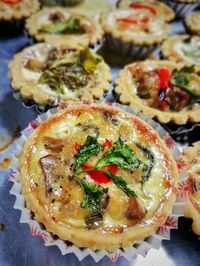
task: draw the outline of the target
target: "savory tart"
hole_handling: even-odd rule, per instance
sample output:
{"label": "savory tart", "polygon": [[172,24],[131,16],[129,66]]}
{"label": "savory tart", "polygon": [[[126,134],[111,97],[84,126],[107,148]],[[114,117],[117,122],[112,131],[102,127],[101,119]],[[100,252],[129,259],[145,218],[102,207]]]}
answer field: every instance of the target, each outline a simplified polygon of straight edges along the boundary
{"label": "savory tart", "polygon": [[136,9],[143,9],[148,10],[151,15],[154,16],[158,16],[163,17],[166,21],[170,21],[175,18],[174,17],[175,15],[172,9],[163,3],[159,1],[155,0],[149,0],[148,3],[144,0],[121,0],[118,5],[119,7],[120,8],[125,9],[129,7],[129,8]]}
{"label": "savory tart", "polygon": [[105,92],[109,90],[111,75],[108,65],[104,63],[103,59],[87,48],[78,51],[70,52],[58,50],[57,48],[49,44],[44,43],[40,43],[24,49],[23,51],[15,55],[13,60],[10,63],[10,73],[11,83],[14,90],[19,91],[24,100],[32,100],[40,106],[51,105],[55,105],[61,101],[67,101],[81,99],[100,99]]}
{"label": "savory tart", "polygon": [[187,64],[193,64],[197,66],[197,68],[200,68],[200,37],[196,36],[184,35],[175,35],[170,37],[166,40],[164,42],[162,45],[161,50],[163,57],[170,60],[178,62],[183,62]]}
{"label": "savory tart", "polygon": [[33,15],[28,19],[26,23],[26,27],[30,34],[30,35],[35,37],[39,41],[44,41],[46,42],[62,48],[70,48],[77,49],[81,47],[85,47],[94,45],[102,39],[103,32],[100,24],[90,16],[83,14],[74,12],[63,8],[57,7],[44,8]]}
{"label": "savory tart", "polygon": [[192,229],[196,234],[200,235],[200,222],[199,224],[200,218],[200,174],[199,176],[200,170],[200,141],[193,143],[193,146],[188,147],[184,149],[183,153],[185,158],[189,165],[188,173],[189,179],[188,181],[190,186],[191,186],[191,190],[189,194],[188,194],[186,206],[185,204],[184,208],[184,212],[185,216],[193,219]]}
{"label": "savory tart", "polygon": [[126,66],[120,73],[115,83],[116,84],[115,91],[119,97],[119,101],[123,103],[131,106],[140,110],[150,117],[155,118],[162,123],[167,123],[171,121],[176,124],[184,124],[188,122],[195,122],[200,121],[200,76],[193,66],[183,66],[183,64],[177,64],[177,63],[165,60],[161,61],[148,60],[141,62],[133,63]]}
{"label": "savory tart", "polygon": [[185,17],[185,25],[187,30],[192,34],[199,35],[200,37],[200,11],[196,11],[194,12],[193,12]]}
{"label": "savory tart", "polygon": [[5,21],[20,20],[29,17],[32,13],[36,12],[39,8],[39,4],[38,0],[31,0],[33,1],[27,0],[0,0],[0,21]]}
{"label": "savory tart", "polygon": [[155,49],[157,45],[161,43],[168,35],[168,25],[162,18],[155,16],[150,15],[148,10],[144,9],[129,9],[125,10],[119,9],[108,13],[104,13],[101,18],[101,22],[106,36],[107,43],[111,51],[114,51],[121,55],[140,57],[145,57]]}
{"label": "savory tart", "polygon": [[183,17],[193,11],[199,4],[199,0],[163,0],[161,1],[172,8],[176,14],[176,17]]}
{"label": "savory tart", "polygon": [[152,127],[144,121],[132,114],[110,105],[104,104],[83,104],[79,103],[68,107],[51,116],[47,120],[42,122],[39,126],[27,139],[19,160],[19,177],[22,187],[22,192],[25,198],[27,207],[34,212],[36,219],[45,225],[46,229],[56,235],[61,239],[70,241],[79,247],[88,247],[92,249],[102,249],[113,250],[119,248],[124,248],[140,242],[145,238],[154,234],[159,226],[163,225],[171,211],[176,197],[178,173],[176,164],[164,141]]}

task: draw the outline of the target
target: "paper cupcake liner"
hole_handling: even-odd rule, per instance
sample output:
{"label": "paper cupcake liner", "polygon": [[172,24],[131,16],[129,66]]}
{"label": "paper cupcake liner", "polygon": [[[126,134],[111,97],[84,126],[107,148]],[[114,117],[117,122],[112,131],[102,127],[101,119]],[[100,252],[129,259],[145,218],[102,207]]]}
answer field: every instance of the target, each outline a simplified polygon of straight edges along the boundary
{"label": "paper cupcake liner", "polygon": [[[89,255],[97,262],[106,256],[114,263],[121,255],[128,260],[130,260],[138,254],[145,256],[151,248],[159,249],[163,239],[170,239],[170,229],[178,229],[178,218],[183,215],[183,206],[185,201],[185,197],[188,192],[186,184],[187,184],[187,176],[185,167],[186,165],[176,143],[164,129],[159,124],[148,118],[139,112],[116,103],[107,102],[108,105],[112,105],[122,109],[123,110],[131,113],[144,120],[148,123],[157,131],[171,151],[172,155],[176,161],[179,171],[180,176],[176,202],[173,207],[172,213],[168,217],[164,225],[160,227],[154,235],[145,239],[145,240],[126,249],[118,249],[112,252],[108,252],[107,250],[100,250],[94,251],[88,248],[79,248],[67,241],[64,241],[57,238],[51,233],[44,229],[44,226],[35,220],[32,212],[26,208],[25,200],[21,192],[21,185],[18,178],[18,159],[28,136],[39,126],[39,124],[53,114],[66,107],[77,104],[77,102],[66,105],[66,104],[60,104],[57,108],[51,109],[47,112],[39,116],[34,120],[29,123],[27,128],[21,132],[21,137],[15,142],[16,146],[11,165],[11,168],[9,176],[9,180],[13,182],[13,185],[10,191],[10,194],[17,196],[14,204],[14,208],[21,211],[20,223],[25,223],[29,224],[31,233],[34,236],[42,237],[45,246],[56,246],[61,250],[62,255],[71,254],[71,253],[75,254],[80,261]],[[78,104],[90,104],[93,102],[85,101],[79,101]],[[102,101],[95,101],[95,103],[102,103]]]}
{"label": "paper cupcake liner", "polygon": [[125,43],[118,39],[113,38],[111,35],[107,35],[106,38],[106,44],[109,50],[123,57],[126,57],[130,59],[144,59],[155,50],[158,46],[159,45],[151,45],[147,46],[143,45],[135,45],[132,43]]}
{"label": "paper cupcake liner", "polygon": [[168,5],[173,9],[176,14],[177,19],[179,17],[183,17],[188,14],[192,12],[199,4],[199,1],[197,1],[193,3],[183,3],[172,0],[161,0]]}

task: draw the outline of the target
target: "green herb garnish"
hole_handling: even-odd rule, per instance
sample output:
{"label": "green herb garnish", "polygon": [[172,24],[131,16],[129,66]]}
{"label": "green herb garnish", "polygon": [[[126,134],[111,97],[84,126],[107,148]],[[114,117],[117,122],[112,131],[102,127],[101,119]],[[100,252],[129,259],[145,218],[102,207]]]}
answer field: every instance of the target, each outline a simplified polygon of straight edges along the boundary
{"label": "green herb garnish", "polygon": [[38,31],[52,34],[81,34],[85,33],[85,31],[83,27],[80,22],[80,19],[71,17],[67,22],[62,22],[60,21],[56,23],[46,26],[43,27]]}
{"label": "green herb garnish", "polygon": [[98,160],[97,165],[102,167],[103,166],[109,165],[113,164],[125,169],[132,171],[133,171],[139,167],[141,163],[140,161],[129,147],[123,140],[119,138],[110,149],[107,150]]}
{"label": "green herb garnish", "polygon": [[196,89],[189,87],[189,83],[192,79],[195,74],[194,71],[194,66],[186,66],[179,70],[174,70],[172,73],[170,80],[170,82],[174,85],[179,87],[187,93],[191,95],[195,100],[199,101],[200,99],[200,93],[199,89]]}

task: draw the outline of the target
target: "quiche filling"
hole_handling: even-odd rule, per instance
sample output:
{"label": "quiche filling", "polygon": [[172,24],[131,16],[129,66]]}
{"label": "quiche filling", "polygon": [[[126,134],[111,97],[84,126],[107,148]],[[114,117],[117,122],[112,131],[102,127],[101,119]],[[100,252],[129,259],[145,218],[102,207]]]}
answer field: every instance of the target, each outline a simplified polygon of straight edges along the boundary
{"label": "quiche filling", "polygon": [[25,64],[24,68],[29,71],[36,74],[37,81],[38,85],[45,85],[49,87],[52,91],[62,95],[68,95],[72,97],[80,98],[84,92],[84,89],[94,84],[95,83],[96,71],[98,64],[103,61],[101,58],[93,53],[88,49],[84,49],[79,52],[75,52],[60,56],[58,50],[55,48],[50,49],[44,61],[37,59],[28,59]]}
{"label": "quiche filling", "polygon": [[[23,163],[26,175],[25,180],[29,183],[29,187],[25,187],[23,191],[25,195],[34,194],[45,208],[54,223],[60,223],[67,224],[76,228],[84,228],[88,230],[104,230],[120,235],[124,230],[137,224],[143,226],[164,218],[156,214],[169,195],[175,187],[172,180],[172,162],[169,156],[165,153],[161,143],[154,132],[137,118],[129,116],[122,112],[117,113],[111,109],[100,109],[96,107],[91,109],[85,108],[62,113],[45,124],[41,125],[30,146],[26,148],[26,153],[23,158]],[[21,176],[22,182],[25,177]]]}
{"label": "quiche filling", "polygon": [[142,69],[136,63],[134,66],[130,66],[128,70],[131,74],[133,91],[144,101],[146,105],[163,111],[172,112],[176,112],[184,110],[189,110],[193,108],[199,108],[200,96],[200,78],[199,74],[195,72],[194,66],[189,67],[185,66],[180,69],[169,70],[168,68],[162,67]]}

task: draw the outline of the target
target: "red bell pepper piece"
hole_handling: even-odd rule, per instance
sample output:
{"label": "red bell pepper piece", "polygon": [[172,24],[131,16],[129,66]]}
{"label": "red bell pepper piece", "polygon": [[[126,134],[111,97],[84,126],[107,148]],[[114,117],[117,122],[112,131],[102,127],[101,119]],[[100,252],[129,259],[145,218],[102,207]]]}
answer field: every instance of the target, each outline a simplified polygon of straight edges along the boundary
{"label": "red bell pepper piece", "polygon": [[149,22],[149,18],[146,16],[142,17],[144,18],[138,19],[134,19],[129,17],[125,18],[118,18],[117,21],[120,22],[132,24],[147,24]]}
{"label": "red bell pepper piece", "polygon": [[[87,174],[97,183],[101,184],[105,184],[109,182],[110,182],[110,178],[103,172],[99,170],[90,170],[92,171],[88,171]],[[106,166],[102,168],[102,170],[106,170],[112,172],[114,174],[116,174],[118,169],[119,168],[115,165],[108,165],[110,166]],[[92,168],[93,168],[93,166],[87,163],[85,163],[81,166],[82,170],[86,170]]]}
{"label": "red bell pepper piece", "polygon": [[0,2],[2,2],[9,5],[15,5],[21,2],[23,0],[0,0]]}
{"label": "red bell pepper piece", "polygon": [[157,13],[156,9],[153,7],[148,5],[136,3],[132,3],[134,4],[130,4],[130,8],[137,9],[144,9],[148,10],[154,15],[158,14]]}
{"label": "red bell pepper piece", "polygon": [[159,88],[165,89],[163,88],[168,88],[169,84],[169,80],[170,74],[168,70],[164,68],[159,68],[157,71],[159,79]]}

